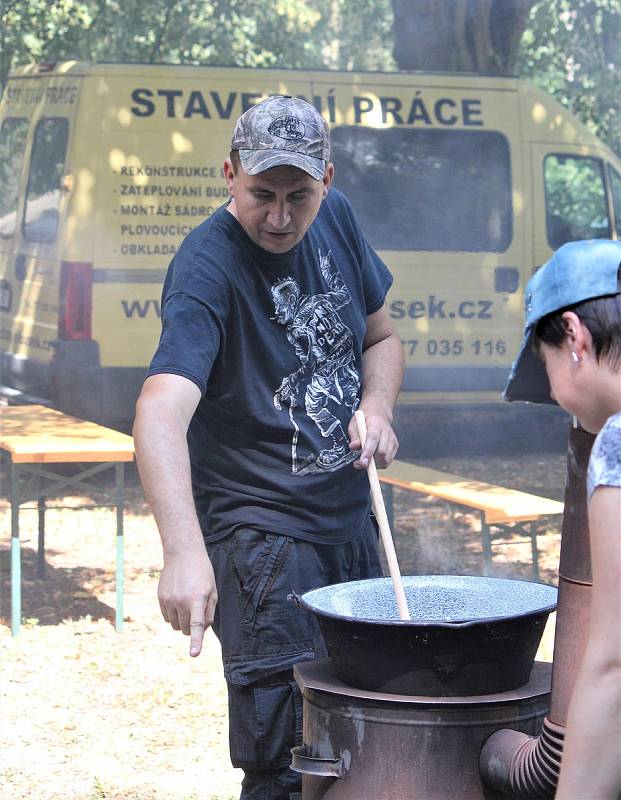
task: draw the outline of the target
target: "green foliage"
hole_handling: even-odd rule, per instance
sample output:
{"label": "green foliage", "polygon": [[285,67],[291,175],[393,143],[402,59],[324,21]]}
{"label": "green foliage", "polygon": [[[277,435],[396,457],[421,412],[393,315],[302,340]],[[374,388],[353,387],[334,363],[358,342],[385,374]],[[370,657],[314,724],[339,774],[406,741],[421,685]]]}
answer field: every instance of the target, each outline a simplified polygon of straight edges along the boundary
{"label": "green foliage", "polygon": [[538,0],[531,10],[529,24],[523,38],[519,69],[520,76],[527,78],[553,96],[568,108],[615,151],[621,156],[621,0]]}
{"label": "green foliage", "polygon": [[393,71],[397,68],[392,55],[393,44],[393,16],[390,0],[333,0],[331,17],[326,34],[326,43],[323,50],[324,66],[345,70],[366,70]]}
{"label": "green foliage", "polygon": [[90,796],[89,800],[107,800],[108,794],[105,788],[102,784],[99,778],[95,777],[91,796]]}
{"label": "green foliage", "polygon": [[[4,218],[2,232],[6,235],[13,231],[15,223],[14,213],[17,209],[18,201],[19,171],[17,167],[21,162],[25,148],[28,124],[22,119],[13,119],[5,122],[0,132],[0,218]],[[7,216],[13,212],[13,219],[9,220]],[[6,224],[7,229],[3,230]]]}
{"label": "green foliage", "polygon": [[374,69],[395,68],[391,55],[391,17],[389,0],[313,0],[277,0],[267,5],[261,0],[151,0],[148,4],[138,0],[36,0],[0,0],[0,86],[4,85],[9,69],[35,61],[54,61],[67,59],[208,64],[260,67]]}
{"label": "green foliage", "polygon": [[[0,0],[0,90],[10,69],[34,61],[54,61],[67,59],[233,65],[254,67],[333,68],[348,70],[394,70],[392,25],[393,17],[390,0],[255,0],[105,0]],[[518,73],[557,98],[621,155],[621,59],[621,0],[536,0],[521,45]]]}

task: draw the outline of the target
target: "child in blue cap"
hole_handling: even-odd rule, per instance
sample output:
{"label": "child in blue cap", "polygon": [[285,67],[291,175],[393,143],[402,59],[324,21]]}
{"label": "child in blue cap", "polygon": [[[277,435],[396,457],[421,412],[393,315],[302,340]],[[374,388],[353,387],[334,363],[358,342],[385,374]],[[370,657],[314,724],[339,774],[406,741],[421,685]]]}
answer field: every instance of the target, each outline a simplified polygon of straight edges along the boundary
{"label": "child in blue cap", "polygon": [[591,453],[586,481],[593,581],[591,619],[587,645],[569,707],[566,736],[556,799],[561,800],[617,798],[621,792],[621,281],[621,241],[593,240],[566,243],[532,277],[526,289],[526,327],[523,341],[504,393],[505,399],[545,403],[555,402],[577,418],[584,429],[597,435]]}

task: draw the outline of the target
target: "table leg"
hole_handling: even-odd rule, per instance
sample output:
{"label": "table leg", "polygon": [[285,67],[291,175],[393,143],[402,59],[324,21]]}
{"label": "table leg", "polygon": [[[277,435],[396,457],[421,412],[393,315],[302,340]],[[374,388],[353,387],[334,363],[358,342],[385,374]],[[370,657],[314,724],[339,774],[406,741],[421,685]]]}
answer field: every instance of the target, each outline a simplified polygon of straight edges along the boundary
{"label": "table leg", "polygon": [[455,516],[455,512],[456,508],[454,504],[446,502],[444,505],[449,516],[448,535],[448,552],[447,567],[452,573],[455,569],[455,555],[454,538]]}
{"label": "table leg", "polygon": [[43,493],[44,487],[44,480],[39,478],[38,489],[40,493],[37,499],[38,513],[38,539],[37,562],[37,577],[42,580],[45,575],[45,497]]}
{"label": "table leg", "polygon": [[540,577],[538,563],[538,555],[537,532],[537,524],[534,519],[530,524],[531,551],[532,555],[532,564],[533,580],[538,581]]}
{"label": "table leg", "polygon": [[21,615],[21,555],[19,533],[19,466],[11,461],[10,465],[11,503],[11,628],[13,637],[20,633]]}
{"label": "table leg", "polygon": [[490,574],[492,565],[492,552],[491,543],[490,528],[486,521],[485,522],[484,512],[481,512],[481,525],[482,543],[484,559],[484,575],[487,576]]}
{"label": "table leg", "polygon": [[119,462],[115,464],[116,480],[116,502],[117,524],[116,549],[116,604],[115,627],[118,633],[123,631],[123,625],[124,567],[124,534],[123,527],[124,505],[124,462]]}

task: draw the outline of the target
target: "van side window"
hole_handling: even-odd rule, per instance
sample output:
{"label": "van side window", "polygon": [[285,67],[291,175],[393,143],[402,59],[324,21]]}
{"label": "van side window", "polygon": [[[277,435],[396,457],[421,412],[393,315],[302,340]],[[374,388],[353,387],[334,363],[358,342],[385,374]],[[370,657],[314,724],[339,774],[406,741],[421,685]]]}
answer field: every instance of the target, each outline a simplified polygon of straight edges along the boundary
{"label": "van side window", "polygon": [[19,195],[19,184],[21,176],[29,121],[25,118],[6,118],[0,130],[0,237],[9,237],[13,235],[16,228],[17,210]]}
{"label": "van side window", "polygon": [[548,243],[552,249],[556,249],[568,241],[610,237],[611,229],[607,207],[602,160],[595,158],[570,155],[555,154],[546,156],[544,163],[544,176],[546,203],[546,218]]}
{"label": "van side window", "polygon": [[614,213],[616,224],[617,234],[621,235],[621,177],[612,166],[608,165],[608,171],[612,196]]}
{"label": "van side window", "polygon": [[25,238],[32,241],[49,242],[54,240],[58,226],[58,211],[60,200],[61,179],[63,173],[68,137],[69,126],[68,119],[61,117],[49,117],[40,119],[36,127],[30,163],[23,230]]}
{"label": "van side window", "polygon": [[509,144],[499,132],[392,128],[375,129],[356,126],[340,126],[332,129],[332,159],[335,165],[335,185],[351,199],[366,236],[374,247],[381,250],[423,250],[486,251],[505,251],[512,239],[512,195]]}

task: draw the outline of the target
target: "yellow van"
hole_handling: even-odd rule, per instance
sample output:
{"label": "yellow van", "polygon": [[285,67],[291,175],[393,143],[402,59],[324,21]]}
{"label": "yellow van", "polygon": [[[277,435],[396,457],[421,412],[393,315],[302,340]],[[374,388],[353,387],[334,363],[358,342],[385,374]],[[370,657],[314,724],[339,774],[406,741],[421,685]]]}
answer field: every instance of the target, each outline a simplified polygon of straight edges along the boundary
{"label": "yellow van", "polygon": [[221,168],[237,115],[272,92],[304,96],[322,110],[332,129],[335,182],[351,199],[369,238],[396,276],[387,304],[402,337],[407,364],[402,403],[497,401],[523,328],[523,288],[531,272],[567,239],[617,237],[621,228],[621,163],[599,140],[550,97],[519,80],[438,74],[323,72],[69,62],[28,67],[11,75],[0,108],[0,283],[2,383],[47,398],[68,413],[113,425],[126,425],[133,417],[134,403],[160,330],[160,291],[167,266],[183,237],[227,199]]}

